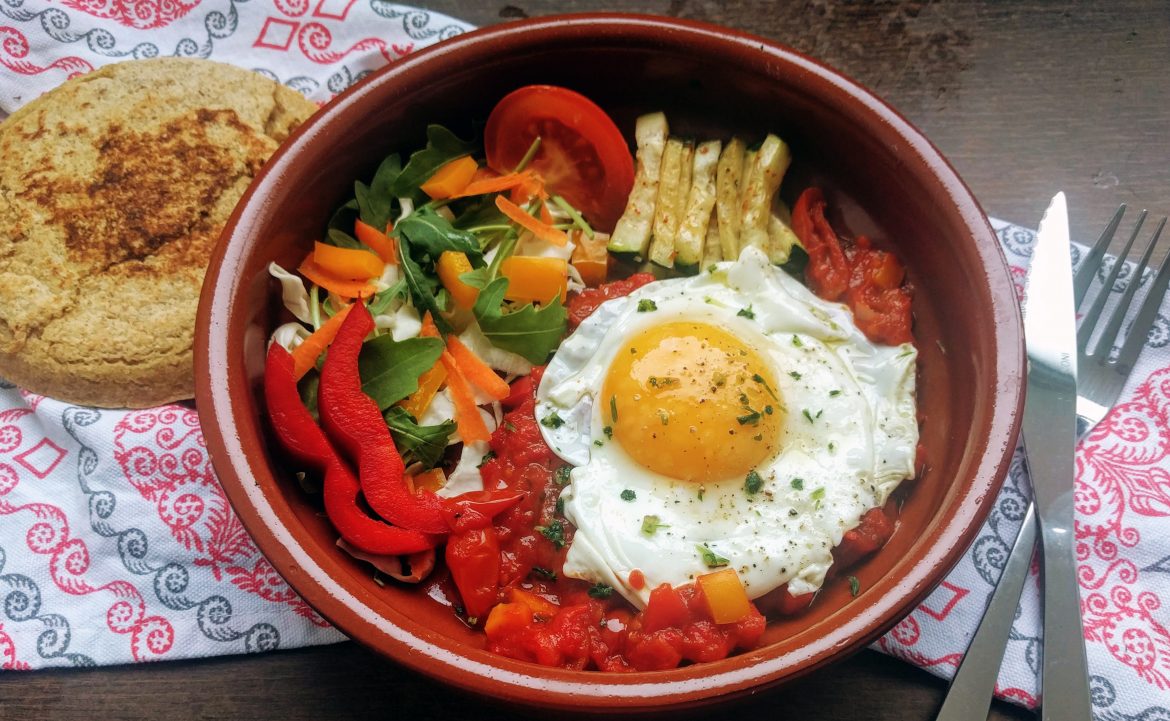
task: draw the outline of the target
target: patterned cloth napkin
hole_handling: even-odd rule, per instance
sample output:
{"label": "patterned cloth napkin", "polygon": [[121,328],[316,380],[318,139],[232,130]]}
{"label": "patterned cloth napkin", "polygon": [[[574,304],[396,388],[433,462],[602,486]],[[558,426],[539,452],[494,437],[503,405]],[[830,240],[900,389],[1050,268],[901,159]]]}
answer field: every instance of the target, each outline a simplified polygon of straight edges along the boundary
{"label": "patterned cloth napkin", "polygon": [[[254,652],[333,642],[343,639],[292,591],[257,550],[229,506],[212,469],[194,409],[180,404],[139,411],[112,411],[73,406],[0,385],[0,670],[112,664]],[[121,59],[172,54],[210,57],[260,71],[323,102],[388,61],[469,28],[445,16],[375,0],[94,0],[2,0],[0,9],[0,108],[8,112],[72,76]],[[1077,554],[1095,711],[1098,720],[1170,719],[1170,616],[1161,604],[1170,591],[1170,366],[1170,304],[1165,305],[1119,406],[1079,447],[1077,462]],[[1017,532],[1030,492],[1019,449],[1009,477],[984,528],[957,568],[928,599],[874,647],[944,677],[952,675],[975,628]],[[1038,589],[1034,574],[1022,600],[997,691],[1002,698],[1034,708],[1041,636]],[[1024,228],[993,221],[1020,290],[1035,236]],[[1131,274],[1125,271],[1111,293],[1120,295]]]}

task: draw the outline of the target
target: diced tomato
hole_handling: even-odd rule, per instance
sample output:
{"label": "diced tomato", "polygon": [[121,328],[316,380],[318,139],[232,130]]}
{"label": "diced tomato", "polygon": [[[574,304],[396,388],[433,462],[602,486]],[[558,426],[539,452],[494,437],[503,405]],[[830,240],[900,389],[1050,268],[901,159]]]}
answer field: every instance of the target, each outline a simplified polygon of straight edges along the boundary
{"label": "diced tomato", "polygon": [[482,620],[497,601],[500,555],[500,549],[495,530],[489,527],[455,533],[448,537],[445,555],[446,562],[458,590],[468,617]]}
{"label": "diced tomato", "polygon": [[636,273],[625,279],[603,284],[595,288],[588,288],[570,297],[567,305],[569,330],[574,330],[584,319],[588,317],[604,302],[611,299],[626,296],[641,287],[654,280],[654,275],[647,273]]}
{"label": "diced tomato", "polygon": [[894,528],[893,521],[882,508],[874,508],[863,514],[857,527],[845,533],[841,543],[833,552],[835,566],[844,569],[881,548],[893,534]]}

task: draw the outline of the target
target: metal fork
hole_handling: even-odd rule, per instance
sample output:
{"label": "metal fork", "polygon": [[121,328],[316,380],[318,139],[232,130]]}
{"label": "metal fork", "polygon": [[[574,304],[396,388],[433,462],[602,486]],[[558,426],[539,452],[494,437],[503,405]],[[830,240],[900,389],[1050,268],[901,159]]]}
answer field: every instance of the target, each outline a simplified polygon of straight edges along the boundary
{"label": "metal fork", "polygon": [[[1170,281],[1170,252],[1163,260],[1117,355],[1111,354],[1166,222],[1164,217],[1143,252],[1115,308],[1103,325],[1100,321],[1104,308],[1148,213],[1143,210],[1122,252],[1110,268],[1101,263],[1127,207],[1122,204],[1079,266],[1074,276],[1074,294],[1077,307],[1082,305],[1095,275],[1105,275],[1101,288],[1078,325],[1078,370],[1077,427],[1078,439],[1088,433],[1116,403],[1147,338]],[[954,677],[936,721],[985,721],[1036,542],[1036,528],[1033,504],[1029,503],[1018,535],[979,626]],[[1060,654],[1059,639],[1045,639],[1044,652]],[[1083,644],[1081,639],[1067,639],[1067,643]]]}

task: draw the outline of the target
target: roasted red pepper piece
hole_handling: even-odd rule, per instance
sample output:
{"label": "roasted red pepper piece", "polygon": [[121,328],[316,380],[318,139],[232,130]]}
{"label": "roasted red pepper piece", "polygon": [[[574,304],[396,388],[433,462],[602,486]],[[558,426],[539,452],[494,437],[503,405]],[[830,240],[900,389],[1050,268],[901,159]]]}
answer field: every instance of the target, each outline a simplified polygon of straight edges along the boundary
{"label": "roasted red pepper piece", "polygon": [[450,530],[459,532],[489,527],[494,517],[514,506],[522,500],[527,494],[520,492],[478,491],[480,492],[467,492],[445,500],[445,514]]}
{"label": "roasted red pepper piece", "polygon": [[500,552],[499,543],[494,528],[488,527],[454,533],[448,538],[445,554],[445,559],[461,598],[468,619],[483,620],[498,600]]}
{"label": "roasted red pepper piece", "polygon": [[323,493],[326,513],[344,541],[363,551],[381,555],[396,555],[414,553],[435,547],[439,537],[403,528],[393,527],[368,516],[358,504],[359,484],[315,422],[301,400],[297,389],[292,356],[281,346],[274,344],[269,349],[264,377],[265,399],[274,432],[287,451],[302,463],[324,474]]}
{"label": "roasted red pepper piece", "polygon": [[810,187],[800,195],[792,211],[792,228],[809,256],[809,262],[806,268],[806,279],[811,289],[821,298],[832,301],[840,300],[849,287],[850,268],[837,236],[824,216],[825,204],[822,192],[819,188]]}
{"label": "roasted red pepper piece", "polygon": [[427,533],[440,534],[448,531],[439,498],[429,491],[412,494],[404,475],[404,465],[376,402],[362,391],[358,357],[365,337],[373,330],[374,324],[367,308],[360,301],[349,314],[329,348],[321,373],[318,395],[320,418],[329,437],[341,446],[358,468],[362,492],[371,508],[380,516],[394,525]]}

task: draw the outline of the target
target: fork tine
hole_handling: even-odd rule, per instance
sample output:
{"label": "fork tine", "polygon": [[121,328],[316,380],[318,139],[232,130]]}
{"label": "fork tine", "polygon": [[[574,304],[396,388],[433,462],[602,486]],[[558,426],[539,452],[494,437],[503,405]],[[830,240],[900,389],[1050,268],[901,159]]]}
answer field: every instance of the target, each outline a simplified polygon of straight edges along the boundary
{"label": "fork tine", "polygon": [[[1128,336],[1115,363],[1119,373],[1127,375],[1132,369],[1144,345],[1170,283],[1170,253],[1162,261],[1157,274],[1141,307],[1130,328]],[[1155,241],[1161,233],[1167,221],[1163,217],[1155,234]]]}
{"label": "fork tine", "polygon": [[1083,301],[1091,282],[1092,278],[1104,255],[1128,206],[1123,203],[1118,208],[1113,217],[1102,232],[1099,238],[1083,259],[1074,276],[1074,307],[1079,307]]}
{"label": "fork tine", "polygon": [[1111,270],[1105,280],[1102,288],[1091,305],[1090,309],[1083,318],[1077,334],[1078,353],[1083,355],[1112,288],[1124,264],[1124,260],[1129,254],[1132,246],[1147,216],[1147,211],[1143,209],[1136,224],[1122,251],[1118,254]]}
{"label": "fork tine", "polygon": [[[1099,337],[1092,352],[1087,354],[1091,357],[1098,357],[1107,358],[1118,336],[1131,303],[1136,292],[1141,284],[1141,280],[1154,249],[1157,244],[1164,225],[1164,221],[1159,226],[1147,245],[1139,262],[1131,275],[1126,288],[1113,311],[1108,322]],[[1122,262],[1122,258],[1117,260],[1118,264]]]}

